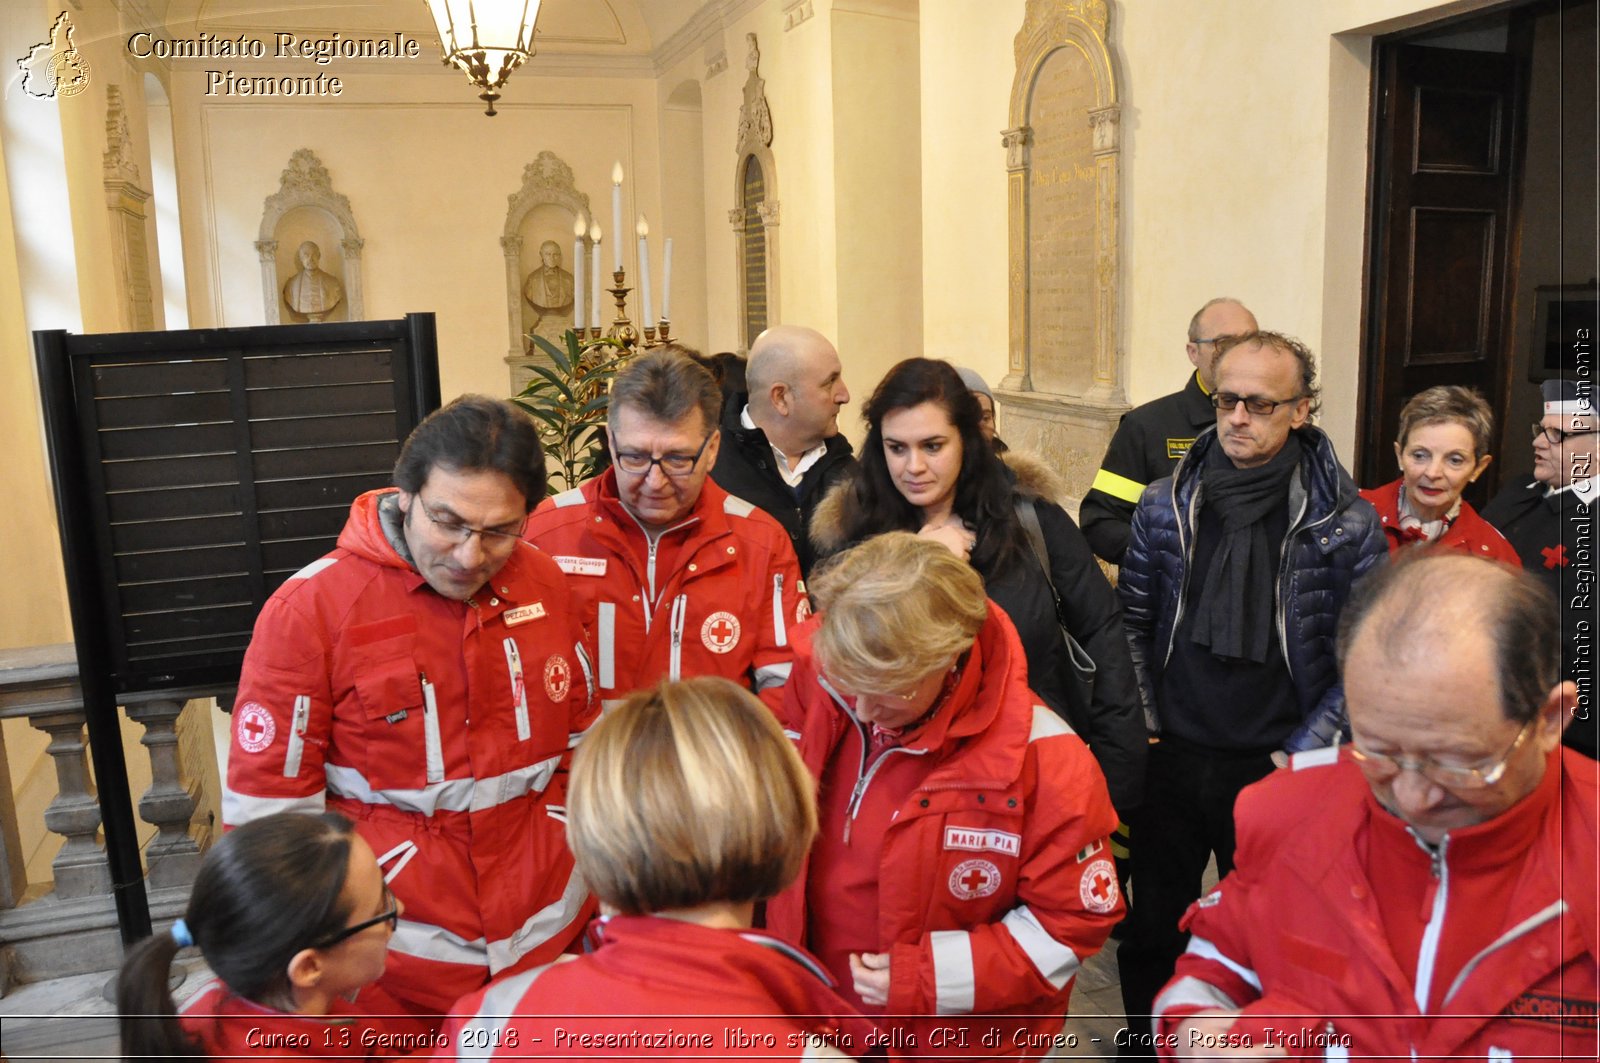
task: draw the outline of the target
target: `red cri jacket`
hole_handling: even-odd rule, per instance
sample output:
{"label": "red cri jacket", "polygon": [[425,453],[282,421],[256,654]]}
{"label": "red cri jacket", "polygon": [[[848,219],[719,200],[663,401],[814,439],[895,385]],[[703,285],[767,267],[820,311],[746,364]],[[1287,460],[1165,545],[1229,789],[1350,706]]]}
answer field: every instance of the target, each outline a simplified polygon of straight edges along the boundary
{"label": "red cri jacket", "polygon": [[426,1034],[415,1037],[387,1032],[381,1019],[366,1015],[360,1007],[337,1000],[327,1016],[300,1015],[269,1008],[235,995],[220,980],[214,979],[199,989],[180,1009],[179,1023],[190,1038],[197,1042],[211,1063],[255,1063],[263,1058],[321,1060],[368,1060],[406,1055],[417,1048],[435,1044],[434,1037]]}
{"label": "red cri jacket", "polygon": [[553,558],[567,576],[571,596],[596,644],[596,674],[601,700],[609,702],[662,679],[715,675],[748,686],[776,708],[779,689],[789,676],[792,654],[788,632],[811,611],[788,535],[773,518],[707,480],[689,516],[652,542],[618,498],[614,469],[542,503],[527,520],[523,537]]}
{"label": "red cri jacket", "polygon": [[812,957],[756,932],[714,928],[658,916],[614,916],[598,924],[599,947],[595,951],[500,980],[458,1004],[446,1021],[434,1059],[631,1059],[682,1057],[716,1060],[877,1057],[878,1030],[838,997]]}
{"label": "red cri jacket", "polygon": [[373,491],[358,497],[335,550],[290,578],[265,604],[245,659],[233,713],[234,731],[223,798],[224,823],[232,827],[273,812],[337,810],[352,819],[385,867],[391,890],[405,905],[379,988],[413,1007],[438,1014],[501,970],[550,960],[576,938],[593,909],[588,893],[574,874],[564,838],[564,790],[569,751],[595,715],[586,656],[562,575],[549,559],[521,543],[489,585],[465,603],[435,593],[389,542],[381,522],[379,501],[393,491]]}
{"label": "red cri jacket", "polygon": [[[801,628],[793,677],[779,714],[812,774],[825,783],[819,802],[829,808],[829,785],[851,786],[853,797],[844,830],[828,816],[799,882],[767,905],[767,927],[785,940],[804,942],[810,920],[853,920],[846,903],[808,913],[808,900],[827,893],[829,883],[805,881],[817,865],[832,862],[826,847],[855,846],[877,864],[877,924],[856,929],[877,951],[891,953],[888,1004],[879,1018],[896,1056],[1042,1056],[1055,1047],[1077,970],[1099,949],[1124,911],[1106,841],[1117,822],[1100,769],[1086,746],[1025,684],[1025,659],[1017,634],[1005,614],[990,602],[988,620],[930,723],[865,769],[857,759],[861,726],[820,674],[809,644],[816,620]],[[851,986],[847,959],[822,957],[836,979]],[[892,786],[884,785],[890,773],[911,773]]]}
{"label": "red cri jacket", "polygon": [[1505,1060],[1596,1058],[1600,983],[1597,880],[1600,774],[1595,762],[1565,748],[1551,752],[1542,782],[1518,803],[1488,821],[1449,833],[1435,854],[1427,850],[1376,800],[1349,754],[1329,749],[1295,755],[1290,767],[1243,791],[1236,807],[1237,869],[1186,913],[1191,942],[1155,1005],[1159,1052],[1170,1057],[1177,1044],[1173,1032],[1179,1021],[1203,1007],[1243,1008],[1227,1036],[1238,1046],[1278,1045],[1294,1058]]}
{"label": "red cri jacket", "polygon": [[[1490,560],[1502,562],[1520,568],[1522,563],[1515,550],[1498,530],[1483,519],[1470,504],[1463,500],[1456,518],[1433,545],[1443,549],[1452,549]],[[1399,494],[1403,487],[1403,480],[1397,480],[1378,488],[1360,491],[1361,497],[1373,505],[1379,516],[1390,554],[1417,540],[1408,539],[1400,524]]]}

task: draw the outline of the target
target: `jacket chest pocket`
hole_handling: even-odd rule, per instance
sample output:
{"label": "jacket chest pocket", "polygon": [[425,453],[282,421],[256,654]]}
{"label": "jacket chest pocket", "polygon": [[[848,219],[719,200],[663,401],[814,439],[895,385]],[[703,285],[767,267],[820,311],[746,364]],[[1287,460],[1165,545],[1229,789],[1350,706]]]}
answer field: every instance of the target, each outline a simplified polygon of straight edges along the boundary
{"label": "jacket chest pocket", "polygon": [[[436,690],[414,656],[413,636],[405,635],[358,647],[352,651],[352,684],[365,720],[366,755],[363,773],[372,790],[412,789],[444,780],[444,764]],[[420,772],[416,756],[419,749],[423,754]]]}
{"label": "jacket chest pocket", "polygon": [[962,926],[991,920],[999,913],[1009,910],[1016,895],[1021,853],[1020,822],[1002,821],[998,823],[993,818],[951,815],[942,822],[939,854],[932,889],[945,907],[956,914]]}

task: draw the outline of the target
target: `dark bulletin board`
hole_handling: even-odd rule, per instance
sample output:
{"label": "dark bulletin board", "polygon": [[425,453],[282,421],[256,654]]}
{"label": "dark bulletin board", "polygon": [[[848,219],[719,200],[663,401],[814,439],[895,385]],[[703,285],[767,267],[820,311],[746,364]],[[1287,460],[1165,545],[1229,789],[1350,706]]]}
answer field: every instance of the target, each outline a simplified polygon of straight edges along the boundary
{"label": "dark bulletin board", "polygon": [[109,638],[107,664],[116,693],[145,692],[236,680],[255,617],[267,598],[288,576],[332,548],[355,495],[388,484],[400,444],[421,418],[439,405],[433,314],[388,321],[76,336],[57,331],[34,334],[41,374],[59,378],[60,429],[77,436],[76,482],[86,526],[73,528],[66,559],[91,585],[98,624]]}

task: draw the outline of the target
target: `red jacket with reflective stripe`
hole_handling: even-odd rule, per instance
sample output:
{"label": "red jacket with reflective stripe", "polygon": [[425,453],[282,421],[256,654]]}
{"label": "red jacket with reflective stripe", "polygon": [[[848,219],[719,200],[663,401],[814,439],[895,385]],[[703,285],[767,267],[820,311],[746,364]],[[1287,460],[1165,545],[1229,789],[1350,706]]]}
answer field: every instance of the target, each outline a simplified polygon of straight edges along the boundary
{"label": "red jacket with reflective stripe", "polygon": [[[1597,1000],[1600,996],[1600,905],[1596,876],[1600,772],[1594,762],[1567,748],[1552,752],[1543,781],[1524,801],[1541,804],[1530,823],[1535,837],[1496,835],[1504,820],[1532,811],[1521,804],[1484,823],[1448,834],[1432,889],[1433,861],[1375,799],[1349,752],[1311,751],[1241,794],[1237,806],[1237,869],[1184,916],[1191,944],[1155,1004],[1159,1033],[1170,1034],[1178,1022],[1201,1007],[1245,1008],[1232,1032],[1259,1047],[1271,1039],[1294,1057],[1323,1058],[1330,1046],[1355,1058],[1479,1059],[1596,1058]],[[1435,899],[1423,915],[1443,931],[1423,933],[1418,957],[1399,957],[1384,928],[1375,891],[1419,890]],[[1475,933],[1486,942],[1453,973],[1442,969],[1428,999],[1443,1002],[1424,1015],[1415,1000],[1417,978],[1406,972],[1433,969],[1432,956],[1447,951],[1438,942],[1452,933]],[[1377,846],[1389,847],[1381,879],[1368,873]],[[1479,881],[1513,885],[1485,897]]]}
{"label": "red jacket with reflective stripe", "polygon": [[646,533],[618,500],[614,469],[599,477],[542,503],[525,524],[524,537],[555,559],[567,576],[570,591],[596,646],[595,670],[601,699],[611,701],[662,679],[718,675],[767,693],[765,700],[774,707],[792,661],[789,631],[809,615],[796,556],[785,531],[772,517],[707,480],[689,516],[659,537],[672,545],[676,563],[651,570]]}
{"label": "red jacket with reflective stripe", "polygon": [[356,499],[336,550],[294,575],[270,598],[259,617],[240,677],[224,798],[224,822],[231,827],[275,811],[336,809],[352,818],[391,876],[391,890],[406,906],[380,987],[414,1006],[439,1013],[498,970],[550,960],[576,937],[591,912],[590,898],[574,875],[564,839],[564,791],[569,752],[595,712],[579,625],[559,570],[549,559],[521,543],[491,582],[467,603],[436,594],[390,544],[380,523],[379,499],[391,492],[375,490]]}
{"label": "red jacket with reflective stripe", "polygon": [[[944,721],[939,742],[917,760],[922,779],[890,817],[873,817],[890,823],[879,842],[879,950],[892,954],[889,1001],[880,1022],[901,1038],[892,1048],[901,1055],[1044,1055],[1061,1026],[1078,967],[1101,947],[1123,909],[1106,839],[1118,822],[1097,764],[1085,745],[1025,684],[1025,659],[1016,631],[993,603],[955,686],[929,727]],[[818,780],[855,721],[824,685],[809,644],[816,621],[801,628],[793,677],[786,690],[780,717],[796,739],[803,760]],[[767,925],[774,934],[802,944],[806,929],[806,868],[797,883],[767,905]],[[859,801],[882,800],[868,779]],[[842,844],[842,838],[819,836],[816,846]],[[980,1037],[999,1030],[1000,1044],[983,1044]],[[938,1030],[956,1030],[941,1041]]]}
{"label": "red jacket with reflective stripe", "polygon": [[445,1022],[441,1047],[433,1058],[472,1059],[598,1058],[611,1060],[680,1057],[708,1059],[793,1059],[831,1057],[823,1045],[843,1056],[870,1056],[877,1031],[831,989],[813,959],[759,933],[707,927],[662,916],[616,916],[599,925],[600,946],[593,952],[495,982],[457,1005]]}
{"label": "red jacket with reflective stripe", "polygon": [[269,1008],[237,996],[216,978],[201,987],[182,1007],[179,1020],[184,1031],[200,1045],[211,1063],[256,1063],[263,1058],[320,1060],[345,1059],[369,1060],[407,1055],[409,1044],[432,1044],[431,1039],[408,1040],[389,1031],[381,1019],[365,1014],[358,1006],[336,1000],[327,1016],[300,1015]]}

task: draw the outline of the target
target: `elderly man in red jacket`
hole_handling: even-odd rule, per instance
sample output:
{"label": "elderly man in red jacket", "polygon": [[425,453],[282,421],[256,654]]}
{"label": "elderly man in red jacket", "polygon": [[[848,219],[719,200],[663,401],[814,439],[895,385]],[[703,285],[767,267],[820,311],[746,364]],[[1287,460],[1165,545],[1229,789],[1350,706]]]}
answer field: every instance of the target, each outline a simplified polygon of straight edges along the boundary
{"label": "elderly man in red jacket", "polygon": [[1184,917],[1192,941],[1155,1005],[1155,1035],[1161,1054],[1191,1059],[1224,1055],[1338,1058],[1595,1058],[1597,999],[1597,810],[1600,782],[1595,763],[1560,745],[1576,699],[1572,682],[1560,682],[1560,635],[1547,591],[1527,574],[1467,556],[1429,552],[1393,565],[1373,580],[1344,618],[1340,643],[1353,740],[1350,746],[1296,754],[1289,768],[1244,791],[1237,806],[1238,868]]}

